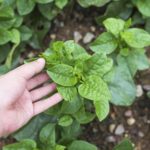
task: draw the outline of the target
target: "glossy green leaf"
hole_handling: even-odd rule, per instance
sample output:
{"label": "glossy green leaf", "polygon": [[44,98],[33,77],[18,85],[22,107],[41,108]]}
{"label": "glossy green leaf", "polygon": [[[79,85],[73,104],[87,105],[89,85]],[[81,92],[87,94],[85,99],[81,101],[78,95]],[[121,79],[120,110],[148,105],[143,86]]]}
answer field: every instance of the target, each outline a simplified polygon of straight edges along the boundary
{"label": "glossy green leaf", "polygon": [[59,125],[65,127],[70,126],[73,122],[73,120],[71,116],[67,115],[66,115],[62,117],[61,117],[58,122]]}
{"label": "glossy green leaf", "polygon": [[35,0],[35,2],[43,4],[49,3],[55,1],[53,0]]}
{"label": "glossy green leaf", "polygon": [[5,44],[11,40],[11,32],[7,30],[3,29],[0,28],[0,45],[1,45]]}
{"label": "glossy green leaf", "polygon": [[124,30],[125,25],[125,21],[124,21],[121,19],[111,18],[107,18],[109,19],[106,19],[103,23],[107,31],[111,33],[116,37],[118,37],[119,33]]}
{"label": "glossy green leaf", "polygon": [[23,140],[18,143],[11,144],[6,146],[4,146],[2,150],[36,150],[36,143],[32,140],[28,140],[30,139],[26,140]]}
{"label": "glossy green leaf", "polygon": [[114,74],[112,79],[110,83],[109,84],[109,88],[111,92],[112,96],[111,102],[116,105],[127,106],[131,105],[135,100],[136,94],[136,90],[135,85],[130,72],[125,60],[125,58],[121,57],[119,61],[118,59],[118,67],[117,65],[114,69]]}
{"label": "glossy green leaf", "polygon": [[79,140],[75,140],[77,141],[73,141],[68,148],[68,150],[98,150],[97,147],[87,142]]}
{"label": "glossy green leaf", "polygon": [[138,9],[144,16],[149,17],[150,17],[150,5],[149,0],[143,0],[145,1],[141,0],[133,0],[135,3]]}
{"label": "glossy green leaf", "polygon": [[82,97],[87,98],[87,99],[95,101],[103,99],[101,100],[110,100],[111,98],[111,96],[107,85],[100,77],[93,75],[92,76],[88,76],[88,78],[80,85],[78,89],[79,93]]}
{"label": "glossy green leaf", "polygon": [[120,34],[122,35],[121,36],[124,41],[125,39],[125,41],[130,47],[137,48],[142,48],[146,47],[150,45],[150,34],[142,29],[134,28],[126,30]]}
{"label": "glossy green leaf", "polygon": [[68,2],[68,0],[55,0],[55,4],[58,8],[63,9],[66,5]]}
{"label": "glossy green leaf", "polygon": [[111,0],[91,0],[93,1],[89,0],[78,0],[79,4],[83,7],[95,6],[99,7],[104,5],[110,1]]}
{"label": "glossy green leaf", "polygon": [[96,39],[95,41],[91,43],[90,48],[91,50],[97,53],[104,53],[109,54],[113,52],[115,49],[116,51],[116,49],[118,45],[116,38],[110,33],[106,32],[105,32],[101,34],[96,38]]}
{"label": "glossy green leaf", "polygon": [[79,110],[73,115],[77,121],[81,124],[86,124],[94,120],[95,116],[95,114],[88,112],[86,112],[84,107],[83,107]]}
{"label": "glossy green leaf", "polygon": [[110,108],[109,107],[109,101],[107,100],[102,100],[102,99],[98,101],[94,101],[94,103],[96,114],[99,120],[101,121],[105,119],[109,113]]}
{"label": "glossy green leaf", "polygon": [[42,143],[43,144],[48,145],[52,147],[54,147],[56,143],[55,139],[56,141],[56,139],[55,135],[56,137],[55,132],[55,124],[50,123],[48,124],[42,128],[42,129],[39,136],[40,140]]}
{"label": "glossy green leaf", "polygon": [[130,140],[126,139],[123,140],[123,141],[116,146],[114,146],[116,147],[112,149],[114,150],[134,150],[134,148]]}
{"label": "glossy green leaf", "polygon": [[34,8],[35,7],[35,3],[34,0],[17,0],[17,9],[20,15],[26,15],[30,13]]}
{"label": "glossy green leaf", "polygon": [[73,68],[71,66],[63,64],[58,64],[60,65],[57,65],[51,68],[47,71],[48,75],[52,78],[52,80],[58,84],[62,85],[63,86],[72,86],[76,84],[77,83],[77,79],[75,75],[73,73]]}
{"label": "glossy green leaf", "polygon": [[91,58],[86,61],[85,63],[86,67],[85,65],[86,70],[85,70],[87,75],[96,75],[102,77],[108,72],[110,71],[113,65],[113,63],[112,59],[106,57],[106,55],[100,54],[94,54]]}
{"label": "glossy green leaf", "polygon": [[64,100],[68,101],[72,101],[77,95],[77,91],[76,87],[69,87],[57,86],[57,89],[60,94],[61,94],[64,99]]}

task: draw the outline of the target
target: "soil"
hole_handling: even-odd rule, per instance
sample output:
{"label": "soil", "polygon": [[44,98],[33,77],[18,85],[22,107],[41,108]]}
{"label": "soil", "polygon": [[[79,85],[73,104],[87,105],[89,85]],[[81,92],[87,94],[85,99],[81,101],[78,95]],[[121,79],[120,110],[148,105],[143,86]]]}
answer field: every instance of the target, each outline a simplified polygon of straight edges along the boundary
{"label": "soil", "polygon": [[[144,86],[150,86],[150,70],[146,70],[137,74],[136,80],[137,84],[142,86],[144,92],[142,96],[136,99],[135,103],[130,107],[111,106],[110,116],[102,122],[101,123],[97,120],[85,126],[81,138],[86,140],[98,146],[99,150],[112,150],[115,145],[123,139],[127,137],[131,139],[135,146],[137,150],[150,150],[149,144],[150,138],[150,99],[146,95],[148,89],[145,90]],[[89,9],[84,9],[79,7],[75,7],[75,9],[66,9],[64,13],[60,14],[54,21],[49,33],[45,40],[45,44],[52,40],[69,40],[74,39],[74,35],[75,31],[79,32],[83,38],[78,42],[86,48],[89,47],[83,43],[83,39],[88,31],[96,36],[95,37],[104,31],[103,27],[97,25],[94,19],[96,16],[100,15],[102,10],[97,9],[93,8]],[[10,137],[6,140],[0,140],[0,147],[5,144],[14,142]],[[115,133],[116,129],[119,125],[123,126],[124,132],[118,135]],[[129,126],[128,120],[130,119],[135,120]],[[147,52],[150,57],[150,48]],[[114,129],[110,129],[113,125]],[[68,13],[70,15],[64,15]]]}

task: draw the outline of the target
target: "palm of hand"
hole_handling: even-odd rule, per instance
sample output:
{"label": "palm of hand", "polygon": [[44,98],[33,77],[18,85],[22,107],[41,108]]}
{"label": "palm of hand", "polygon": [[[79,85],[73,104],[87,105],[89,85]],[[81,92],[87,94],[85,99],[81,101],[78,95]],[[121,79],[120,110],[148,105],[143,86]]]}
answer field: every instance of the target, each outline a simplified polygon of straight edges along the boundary
{"label": "palm of hand", "polygon": [[[35,74],[41,71],[44,65],[39,66],[38,62],[33,62],[33,63],[25,65],[21,68],[15,70],[0,78],[0,90],[2,94],[0,94],[0,99],[2,99],[2,102],[0,106],[0,118],[2,118],[1,125],[3,127],[3,131],[0,131],[0,136],[6,134],[4,135],[9,134],[15,131],[20,128],[24,125],[34,116],[44,111],[57,103],[62,100],[61,96],[57,93],[43,100],[40,100],[45,96],[46,96],[55,90],[56,86],[54,83],[50,83],[44,86],[39,87],[37,86],[42,85],[49,80],[49,78],[46,73],[42,73],[32,78]],[[37,69],[35,72],[35,67],[37,64]],[[33,72],[28,72],[28,70],[33,70]],[[24,75],[22,71],[22,70],[24,70]],[[16,79],[16,74],[18,75]],[[34,63],[34,68],[33,66]],[[8,83],[10,84],[5,84]]]}

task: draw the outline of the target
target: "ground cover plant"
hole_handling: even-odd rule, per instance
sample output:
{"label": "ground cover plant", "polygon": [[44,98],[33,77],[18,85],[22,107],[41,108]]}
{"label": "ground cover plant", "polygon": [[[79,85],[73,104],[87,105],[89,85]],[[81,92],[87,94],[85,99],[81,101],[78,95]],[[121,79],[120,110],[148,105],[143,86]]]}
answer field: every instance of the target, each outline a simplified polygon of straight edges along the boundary
{"label": "ground cover plant", "polygon": [[[94,41],[85,46],[90,48],[86,50],[81,46],[72,40],[66,41],[55,41],[51,42],[49,47],[43,52],[38,55],[46,60],[46,65],[45,70],[51,78],[57,85],[58,92],[63,96],[64,100],[63,102],[34,118],[24,127],[12,136],[19,142],[3,147],[3,150],[18,150],[22,148],[26,150],[66,150],[96,150],[99,148],[79,138],[82,133],[82,127],[87,124],[98,118],[100,122],[106,118],[110,111],[110,105],[129,106],[135,101],[136,95],[136,85],[134,80],[138,71],[148,69],[149,67],[149,62],[145,50],[146,47],[150,46],[149,22],[150,12],[148,1],[143,2],[142,0],[134,1],[125,0],[115,1],[108,0],[106,1],[100,0],[96,1],[82,0],[78,0],[78,5],[87,9],[90,7],[100,7],[104,6],[106,11],[94,20],[105,28],[104,32],[97,37]],[[0,74],[4,73],[18,64],[18,60],[20,53],[24,51],[27,45],[28,45],[35,49],[44,49],[43,40],[50,28],[52,20],[60,13],[64,7],[71,7],[74,3],[74,1],[64,0],[36,0],[32,1],[16,0],[1,0],[0,15],[0,50]],[[133,144],[127,139],[124,140],[112,150],[133,150],[134,148]]]}

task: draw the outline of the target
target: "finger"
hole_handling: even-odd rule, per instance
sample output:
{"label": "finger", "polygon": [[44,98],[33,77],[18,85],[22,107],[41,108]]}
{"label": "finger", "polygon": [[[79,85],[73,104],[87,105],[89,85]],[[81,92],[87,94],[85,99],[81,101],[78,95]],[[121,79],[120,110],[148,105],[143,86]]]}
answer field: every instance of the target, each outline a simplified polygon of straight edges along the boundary
{"label": "finger", "polygon": [[17,75],[21,76],[27,80],[29,79],[40,72],[41,72],[45,65],[45,60],[42,58],[39,59],[33,62],[27,64],[21,65],[23,66],[16,68],[18,69],[13,70],[12,73],[15,73],[13,74]]}
{"label": "finger", "polygon": [[48,75],[46,73],[42,73],[38,75],[29,80],[27,85],[27,89],[29,90],[33,89],[38,86],[44,83],[50,79]]}
{"label": "finger", "polygon": [[45,96],[46,96],[51,93],[55,91],[56,87],[56,84],[54,83],[50,83],[52,84],[49,84],[45,86],[34,90],[30,92],[32,99],[33,102],[40,99]]}
{"label": "finger", "polygon": [[36,115],[42,112],[43,112],[49,108],[53,106],[63,100],[62,99],[62,98],[60,94],[58,93],[57,93],[52,96],[44,100],[39,101],[34,103],[33,106],[34,111],[34,115]]}

